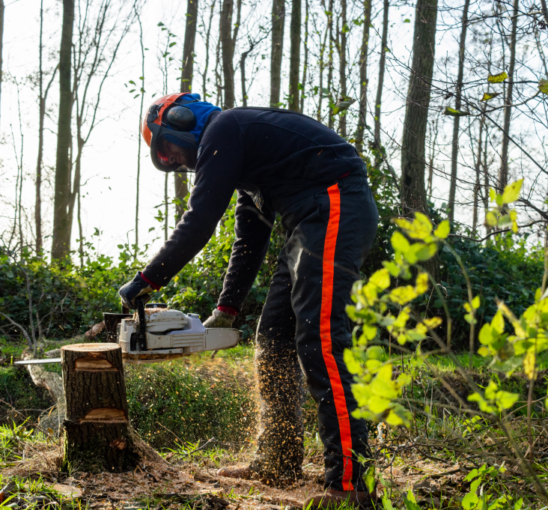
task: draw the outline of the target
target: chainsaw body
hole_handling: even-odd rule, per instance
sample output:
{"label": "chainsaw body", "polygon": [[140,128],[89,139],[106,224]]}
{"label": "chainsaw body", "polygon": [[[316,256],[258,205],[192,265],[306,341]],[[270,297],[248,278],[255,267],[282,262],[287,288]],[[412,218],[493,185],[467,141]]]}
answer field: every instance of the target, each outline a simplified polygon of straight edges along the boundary
{"label": "chainsaw body", "polygon": [[[239,330],[231,328],[205,328],[198,315],[190,313],[186,314],[180,311],[167,309],[151,309],[147,308],[144,313],[138,313],[137,317],[122,319],[118,327],[117,340],[121,348],[123,357],[126,362],[154,362],[171,359],[203,351],[214,351],[234,347],[238,344],[240,337]],[[140,329],[144,318],[145,328]]]}

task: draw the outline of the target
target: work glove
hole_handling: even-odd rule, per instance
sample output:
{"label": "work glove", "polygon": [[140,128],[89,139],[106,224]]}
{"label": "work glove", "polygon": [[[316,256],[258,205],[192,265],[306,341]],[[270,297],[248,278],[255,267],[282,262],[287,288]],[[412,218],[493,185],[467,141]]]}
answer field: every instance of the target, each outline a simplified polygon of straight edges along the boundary
{"label": "work glove", "polygon": [[141,297],[144,305],[152,298],[148,295],[156,290],[140,275],[143,274],[139,271],[133,280],[119,289],[119,294],[121,298],[123,306],[134,310],[137,306],[135,300],[137,297]]}
{"label": "work glove", "polygon": [[232,326],[236,316],[223,312],[219,309],[215,309],[210,317],[203,323],[204,327],[209,328],[232,328]]}

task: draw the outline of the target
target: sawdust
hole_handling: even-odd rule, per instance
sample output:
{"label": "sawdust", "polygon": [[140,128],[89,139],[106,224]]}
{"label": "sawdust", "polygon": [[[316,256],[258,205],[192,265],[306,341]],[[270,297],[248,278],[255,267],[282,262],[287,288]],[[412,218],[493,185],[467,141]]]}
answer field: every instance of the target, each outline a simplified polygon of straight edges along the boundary
{"label": "sawdust", "polygon": [[[191,462],[186,462],[182,465],[159,464],[151,462],[144,462],[132,472],[120,473],[101,473],[97,475],[82,473],[60,474],[59,469],[62,452],[60,442],[29,446],[27,457],[2,472],[4,479],[14,476],[30,479],[42,478],[45,482],[62,484],[82,490],[82,502],[87,504],[89,508],[101,508],[122,509],[137,505],[148,504],[150,508],[180,508],[184,502],[194,508],[220,510],[282,507],[301,508],[307,497],[323,492],[323,467],[320,462],[306,465],[303,470],[303,479],[289,486],[275,487],[257,481],[239,480],[217,476],[217,467],[202,468]],[[381,473],[386,481],[387,490],[395,501],[398,495],[410,489],[414,491],[418,503],[424,502],[437,508],[446,508],[450,501],[463,493],[465,486],[463,479],[465,475],[457,464],[451,466],[411,457],[403,465],[389,467]],[[248,460],[251,452],[247,451],[241,453],[241,461]]]}

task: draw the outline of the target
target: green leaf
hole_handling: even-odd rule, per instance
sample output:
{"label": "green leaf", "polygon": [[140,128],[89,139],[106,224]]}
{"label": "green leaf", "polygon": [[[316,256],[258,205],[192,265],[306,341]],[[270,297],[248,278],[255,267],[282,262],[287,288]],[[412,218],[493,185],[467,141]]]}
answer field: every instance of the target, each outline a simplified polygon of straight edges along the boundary
{"label": "green leaf", "polygon": [[446,115],[455,117],[468,116],[470,115],[470,112],[458,110],[448,106],[446,106],[444,111],[443,114]]}
{"label": "green leaf", "polygon": [[370,494],[372,494],[375,488],[376,483],[375,482],[375,469],[374,465],[370,465],[365,475],[365,483],[368,490]]}
{"label": "green leaf", "polygon": [[499,409],[508,409],[512,407],[519,398],[519,394],[512,393],[504,391],[498,391],[496,395],[496,402]]}
{"label": "green leaf", "polygon": [[492,92],[494,93],[484,93],[483,97],[482,97],[481,101],[488,101],[500,95],[502,93],[496,92]]}
{"label": "green leaf", "polygon": [[500,73],[495,75],[489,75],[488,78],[488,82],[491,83],[501,83],[505,81],[508,77],[507,73],[504,71]]}
{"label": "green leaf", "polygon": [[544,79],[540,79],[539,81],[538,88],[540,92],[546,95],[548,95],[548,80]]}
{"label": "green leaf", "polygon": [[472,300],[472,308],[476,309],[475,310],[479,309],[481,302],[480,303],[480,298],[481,297],[477,296]]}
{"label": "green leaf", "polygon": [[442,239],[446,239],[448,236],[450,232],[450,224],[448,220],[443,220],[439,225],[435,231],[434,234],[437,238]]}
{"label": "green leaf", "polygon": [[399,232],[395,232],[391,238],[391,243],[395,251],[399,251],[405,253],[409,250],[410,244],[406,238]]}
{"label": "green leaf", "polygon": [[470,510],[475,509],[479,501],[479,498],[476,493],[478,487],[481,482],[481,478],[472,483],[471,488],[471,492],[465,495],[461,503],[463,508],[466,510]]}
{"label": "green leaf", "polygon": [[509,204],[515,202],[519,197],[523,182],[523,178],[519,180],[507,185],[504,190],[504,192],[502,196],[502,200],[504,204]]}
{"label": "green leaf", "polygon": [[496,191],[492,188],[490,188],[489,191],[489,197],[491,202],[494,202],[496,199]]}
{"label": "green leaf", "polygon": [[408,19],[404,19],[404,23],[410,23],[410,19],[406,18]]}

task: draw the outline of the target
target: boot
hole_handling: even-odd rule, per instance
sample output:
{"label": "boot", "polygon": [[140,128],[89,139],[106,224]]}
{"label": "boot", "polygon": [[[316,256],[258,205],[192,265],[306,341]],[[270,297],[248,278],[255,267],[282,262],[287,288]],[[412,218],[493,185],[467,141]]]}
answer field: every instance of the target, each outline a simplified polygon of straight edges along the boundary
{"label": "boot", "polygon": [[335,509],[345,502],[347,502],[351,505],[363,509],[375,509],[372,496],[368,492],[346,491],[339,491],[332,489],[327,489],[324,494],[315,495],[307,499],[303,507],[308,510],[319,509]]}

